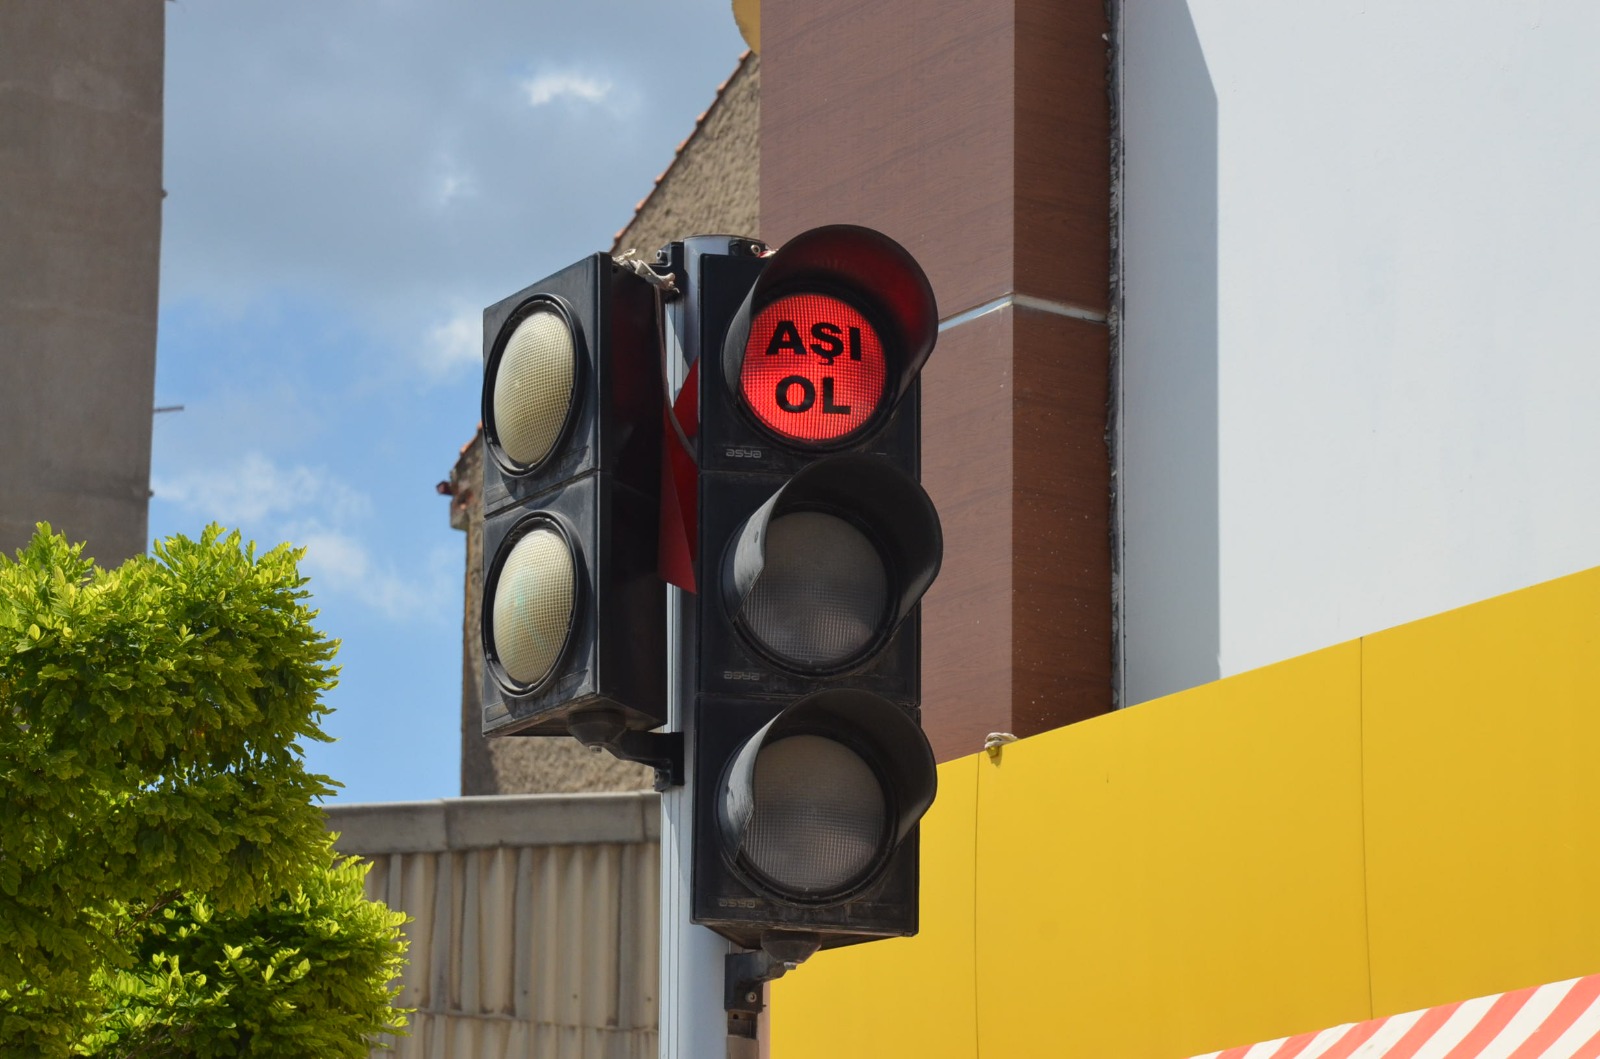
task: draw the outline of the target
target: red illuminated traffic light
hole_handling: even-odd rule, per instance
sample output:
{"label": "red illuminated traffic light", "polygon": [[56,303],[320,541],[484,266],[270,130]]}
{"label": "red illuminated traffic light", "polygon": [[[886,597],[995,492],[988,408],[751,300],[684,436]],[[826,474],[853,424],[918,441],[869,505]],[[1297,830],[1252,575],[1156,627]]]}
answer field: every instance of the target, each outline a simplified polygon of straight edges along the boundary
{"label": "red illuminated traffic light", "polygon": [[935,344],[938,317],[930,284],[911,255],[882,233],[855,226],[830,226],[803,233],[767,256],[711,255],[699,260],[691,307],[698,339],[700,391],[697,638],[692,723],[694,810],[693,918],[749,949],[789,954],[917,932],[917,822],[933,800],[934,758],[919,724],[920,600],[937,575],[943,548],[937,511],[919,484],[919,372]]}
{"label": "red illuminated traffic light", "polygon": [[761,424],[786,441],[820,447],[846,442],[870,424],[885,401],[886,365],[883,344],[876,327],[852,304],[832,295],[809,292],[782,296],[761,309],[752,320],[739,377],[741,401]]}

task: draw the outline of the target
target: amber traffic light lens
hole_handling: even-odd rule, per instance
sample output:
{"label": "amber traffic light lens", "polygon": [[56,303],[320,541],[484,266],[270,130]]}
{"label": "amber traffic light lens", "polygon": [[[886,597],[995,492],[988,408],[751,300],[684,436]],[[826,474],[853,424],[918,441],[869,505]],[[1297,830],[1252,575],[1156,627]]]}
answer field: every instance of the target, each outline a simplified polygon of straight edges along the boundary
{"label": "amber traffic light lens", "polygon": [[890,809],[883,788],[870,766],[855,752],[835,740],[815,735],[794,735],[774,742],[760,750],[753,769],[753,811],[742,849],[748,864],[778,890],[797,896],[821,897],[847,889],[875,865],[885,844]]}
{"label": "amber traffic light lens", "polygon": [[743,400],[761,423],[784,439],[804,443],[823,444],[843,439],[865,427],[884,399],[887,372],[883,344],[877,329],[852,305],[836,297],[818,293],[801,293],[782,296],[758,311],[751,325],[740,372],[740,389]]}
{"label": "amber traffic light lens", "polygon": [[518,538],[501,566],[494,585],[491,624],[493,649],[508,677],[520,685],[533,686],[545,679],[558,661],[571,627],[575,600],[574,561],[566,540],[553,529],[537,528]]}
{"label": "amber traffic light lens", "polygon": [[747,633],[774,656],[802,670],[825,670],[845,664],[874,643],[885,622],[888,605],[888,578],[882,557],[865,535],[845,520],[823,512],[801,511],[779,516],[768,525],[764,567],[744,601],[739,614]]}
{"label": "amber traffic light lens", "polygon": [[509,337],[499,359],[492,390],[493,429],[503,453],[520,469],[532,469],[545,460],[559,437],[573,400],[577,351],[574,336],[566,319],[560,313],[541,309],[526,316]]}

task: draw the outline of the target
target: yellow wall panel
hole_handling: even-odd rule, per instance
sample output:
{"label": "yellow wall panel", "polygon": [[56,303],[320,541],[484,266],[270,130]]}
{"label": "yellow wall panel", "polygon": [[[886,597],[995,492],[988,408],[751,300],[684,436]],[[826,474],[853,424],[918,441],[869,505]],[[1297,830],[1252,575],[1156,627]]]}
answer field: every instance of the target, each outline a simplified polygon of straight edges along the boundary
{"label": "yellow wall panel", "polygon": [[1370,1017],[1363,899],[1358,644],[1347,644],[1007,746],[998,764],[979,757],[977,955],[978,1012],[984,1056],[1054,1055],[1164,1059]]}
{"label": "yellow wall panel", "polygon": [[1600,971],[1600,570],[1592,570],[1367,637],[1364,642],[1365,781],[1374,1004],[1382,1014]]}
{"label": "yellow wall panel", "polygon": [[977,1031],[974,997],[974,852],[978,757],[968,757],[939,766],[939,795],[922,824],[920,932],[915,938],[889,940],[821,952],[771,986],[771,1054],[774,1059],[849,1059],[853,1057],[915,1056],[919,1059],[976,1059]]}
{"label": "yellow wall panel", "polygon": [[941,766],[941,793],[923,831],[923,936],[822,954],[774,986],[774,1057],[919,1055],[969,1059],[1037,1055],[1165,1059],[1600,971],[1600,568],[1009,745],[997,762],[981,754]]}

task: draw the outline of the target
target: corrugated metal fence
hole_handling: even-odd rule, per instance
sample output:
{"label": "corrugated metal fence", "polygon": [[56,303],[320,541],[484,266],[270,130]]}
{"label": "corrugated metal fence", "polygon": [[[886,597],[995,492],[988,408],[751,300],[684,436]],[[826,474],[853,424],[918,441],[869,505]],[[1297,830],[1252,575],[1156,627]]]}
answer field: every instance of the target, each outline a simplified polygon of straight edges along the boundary
{"label": "corrugated metal fence", "polygon": [[367,894],[411,916],[409,961],[400,1002],[415,1009],[410,1036],[396,1039],[393,1052],[373,1053],[412,1059],[654,1059],[657,1047],[659,820],[656,794],[644,793],[479,797],[427,802],[337,806],[326,809],[330,829],[339,832],[338,849],[372,860]]}

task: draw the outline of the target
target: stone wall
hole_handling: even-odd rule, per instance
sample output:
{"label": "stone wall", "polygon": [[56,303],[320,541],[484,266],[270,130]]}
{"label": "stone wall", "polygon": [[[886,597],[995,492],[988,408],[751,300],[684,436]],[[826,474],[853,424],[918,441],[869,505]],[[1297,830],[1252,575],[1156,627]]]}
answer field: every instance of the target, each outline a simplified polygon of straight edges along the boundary
{"label": "stone wall", "polygon": [[616,235],[613,252],[635,249],[647,259],[664,244],[691,235],[708,234],[759,235],[760,57],[747,52],[729,79],[719,89],[713,104],[702,116],[648,196],[637,207],[632,221]]}

